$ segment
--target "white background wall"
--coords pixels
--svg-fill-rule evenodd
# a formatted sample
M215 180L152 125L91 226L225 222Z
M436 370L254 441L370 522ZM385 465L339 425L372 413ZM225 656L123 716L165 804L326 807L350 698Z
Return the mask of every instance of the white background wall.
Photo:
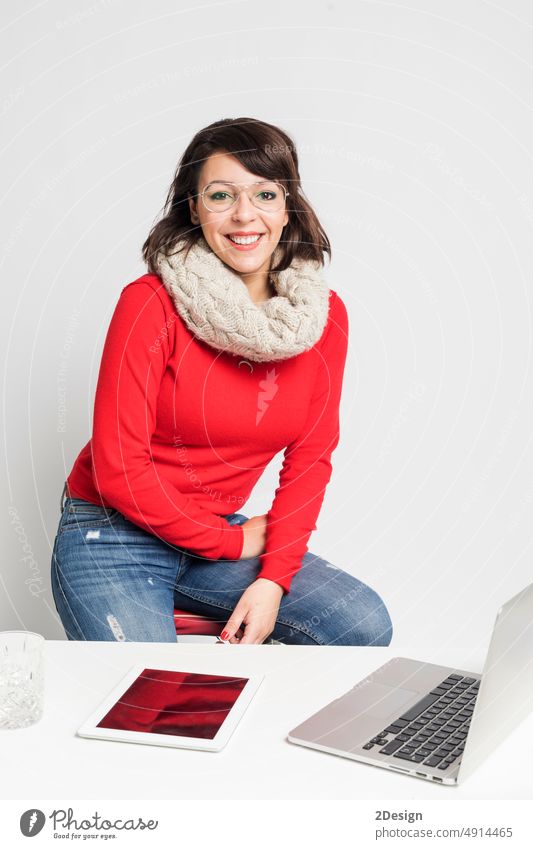
M0 628L26 628L56 639L65 638L51 595L49 571L63 482L90 433L95 386L105 333L121 289L145 271L139 249L162 205L179 156L196 130L222 117L253 116L282 126L300 146L302 182L332 242L334 260L325 273L348 306L351 336L341 414L342 440L334 455L334 473L310 549L372 584L384 597L394 618L396 640L413 646L449 643L451 655L465 667L482 657L498 605L531 580L533 479L532 468L531 289L533 212L531 5L520 0L499 5L478 0L387 2L238 2L54 2L3 5L1 100L4 186L0 240L2 270L3 458ZM266 512L276 484L281 455L267 471L243 512L249 515Z

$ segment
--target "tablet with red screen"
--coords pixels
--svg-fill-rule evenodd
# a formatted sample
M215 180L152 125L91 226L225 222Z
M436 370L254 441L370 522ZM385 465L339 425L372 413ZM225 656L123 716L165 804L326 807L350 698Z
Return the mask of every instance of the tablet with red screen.
M220 751L227 742L265 676L255 675L246 677L153 668L139 665L132 668L116 687L77 731L78 736L213 751Z

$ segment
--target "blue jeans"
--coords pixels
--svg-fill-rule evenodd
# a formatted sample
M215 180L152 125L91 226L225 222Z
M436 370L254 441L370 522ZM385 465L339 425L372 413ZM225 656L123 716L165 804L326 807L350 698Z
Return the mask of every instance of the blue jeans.
M175 607L218 620L222 629L244 591L256 578L260 567L259 558L215 561L195 556L192 552L177 548L136 526L117 510L95 505L78 498L65 497L61 504L62 512L52 552L52 590L57 611L69 640L177 642L173 614ZM288 644L323 645L389 645L392 635L392 624L387 610L379 595L368 586L317 555L307 552L300 569L292 580L290 592L282 597L275 627L269 638ZM248 517L236 512L225 518L232 524L245 522Z

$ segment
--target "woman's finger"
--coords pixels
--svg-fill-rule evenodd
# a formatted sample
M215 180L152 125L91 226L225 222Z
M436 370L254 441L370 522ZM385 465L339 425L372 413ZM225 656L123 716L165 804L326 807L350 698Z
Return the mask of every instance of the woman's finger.
M235 608L230 618L229 618L220 635L221 639L231 641L239 629L246 613L246 609L238 604Z

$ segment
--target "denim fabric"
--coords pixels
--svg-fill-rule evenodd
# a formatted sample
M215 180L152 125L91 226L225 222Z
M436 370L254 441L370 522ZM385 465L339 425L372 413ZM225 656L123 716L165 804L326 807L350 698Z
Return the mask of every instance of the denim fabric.
M102 507L68 495L61 499L62 511L52 553L52 587L55 605L69 640L176 642L173 614L174 606L218 620L222 629L245 589L255 580L260 568L259 557L236 560L209 560L169 544L132 523L117 510ZM269 638L287 644L328 645L389 645L392 635L392 624L387 610L379 595L367 585L317 555L307 552L301 568L292 580L290 592L282 597L275 627ZM246 522L247 516L236 512L225 518L232 524Z

